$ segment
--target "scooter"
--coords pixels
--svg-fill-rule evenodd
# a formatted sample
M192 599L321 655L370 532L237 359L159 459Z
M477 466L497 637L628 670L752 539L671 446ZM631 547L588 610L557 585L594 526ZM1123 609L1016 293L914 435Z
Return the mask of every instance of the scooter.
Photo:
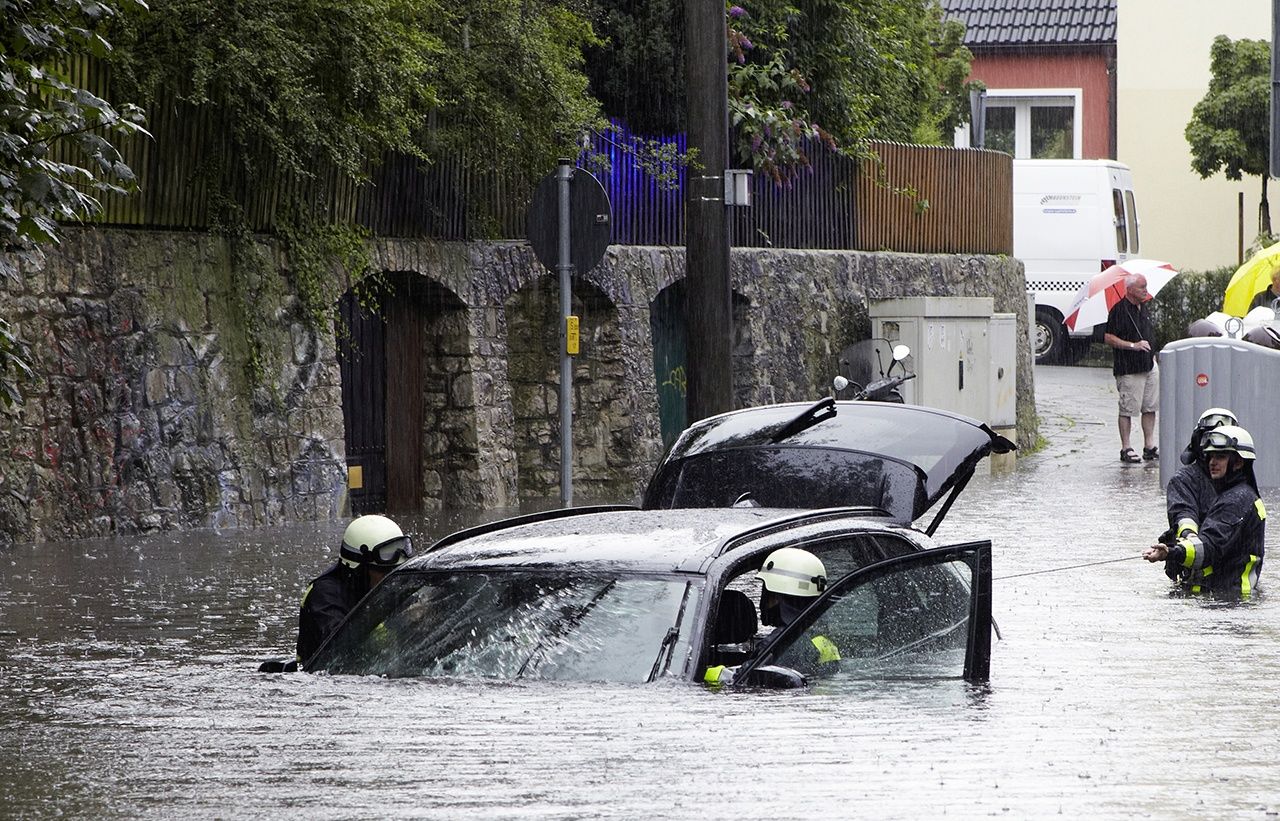
M833 394L837 399L842 398L839 393L853 387L853 396L843 397L857 401L876 401L902 404L904 400L898 388L901 384L916 377L915 373L907 371L904 362L911 352L909 347L901 343L890 345L886 339L870 339L856 344L847 349L840 359L841 369L852 374L854 380L838 374L832 381ZM889 350L891 358L888 368L884 368L882 352L885 348ZM899 372L894 374L895 366Z

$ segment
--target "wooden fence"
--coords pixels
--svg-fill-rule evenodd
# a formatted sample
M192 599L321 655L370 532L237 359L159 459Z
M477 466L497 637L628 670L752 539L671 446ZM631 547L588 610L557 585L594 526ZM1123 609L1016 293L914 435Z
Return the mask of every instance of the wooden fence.
M319 204L330 219L358 223L377 235L457 240L524 238L526 209L536 181L516 181L451 157L427 164L403 155L389 155L368 171L369 182L360 186L326 160L312 161L308 175L290 173L268 156L257 156L250 174L232 153L225 123L214 123L205 109L166 99L148 108L148 127L154 138L131 138L122 145L124 160L138 175L141 191L128 197L105 195L98 223L120 226L198 230L211 228L217 217L212 188L218 187L242 208L247 225L260 232L277 229L286 204L300 197ZM729 210L731 241L736 246L881 250L913 252L1012 253L1012 162L1008 155L989 151L872 142L876 160L853 161L814 142L808 149L810 164L782 186L759 174L753 181L753 206ZM678 246L684 242L683 170L672 187L659 185L624 147L632 138L620 122L610 135L599 135L581 161L600 177L613 207L613 243ZM108 85L100 67L78 66L75 81L100 94ZM666 138L684 152L683 136Z
M983 253L1011 255L1013 238L1012 160L1009 155L989 150L934 147L878 142L871 145L879 160L865 161L858 177L856 203L857 247L864 250L887 250L929 253Z

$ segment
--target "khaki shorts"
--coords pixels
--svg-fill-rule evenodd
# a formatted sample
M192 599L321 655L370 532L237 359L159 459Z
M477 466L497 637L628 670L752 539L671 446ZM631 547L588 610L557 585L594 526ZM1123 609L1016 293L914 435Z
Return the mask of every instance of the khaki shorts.
M1159 398L1159 380L1158 367L1154 366L1152 370L1146 373L1124 375L1115 377L1119 398L1119 416L1136 417L1142 413L1153 413L1158 410Z

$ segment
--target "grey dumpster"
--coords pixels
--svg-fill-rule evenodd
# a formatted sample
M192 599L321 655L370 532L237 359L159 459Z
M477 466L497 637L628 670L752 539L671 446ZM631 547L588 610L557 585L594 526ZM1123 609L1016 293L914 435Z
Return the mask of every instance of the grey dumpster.
M1223 337L1199 337L1175 341L1165 346L1159 355L1160 383L1160 410L1158 414L1161 482L1166 485L1180 466L1179 458L1201 413L1212 406L1233 410L1240 422L1253 436L1258 456L1255 466L1255 475L1261 487L1280 487L1280 430L1275 423L1277 405L1280 400L1280 350L1269 349L1238 339Z

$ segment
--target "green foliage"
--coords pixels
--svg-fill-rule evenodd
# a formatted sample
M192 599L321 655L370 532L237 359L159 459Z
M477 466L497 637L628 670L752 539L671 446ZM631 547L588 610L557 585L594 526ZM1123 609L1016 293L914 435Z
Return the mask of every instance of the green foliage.
M29 364L32 352L25 342L15 336L10 325L4 318L0 318L0 405L7 410L21 403L22 399L18 385L21 380L33 378L33 374Z
M1221 310L1225 289L1236 268L1232 266L1204 272L1183 272L1165 285L1151 303L1157 349L1174 340L1186 338L1188 325L1195 320L1204 318L1215 311Z
M1229 180L1240 180L1244 174L1260 176L1262 183L1262 200L1259 216L1259 233L1269 235L1271 231L1267 193L1270 142L1270 44L1263 40L1233 40L1221 35L1214 39L1211 49L1211 78L1207 94L1194 106L1192 118L1184 131L1192 152L1192 168L1204 179L1221 170Z
M135 133L143 133L141 110L131 105L115 106L73 83L66 68L79 59L104 57L112 48L100 31L116 13L114 6L92 0L0 0L0 15L6 23L0 34L0 276L17 277L20 263L41 260L40 245L59 243L59 222L89 218L101 209L96 195L106 192L127 192L135 187L134 176L111 140ZM8 323L0 318L0 405L9 408L21 400L16 381L31 376L29 349L14 336ZM136 0L120 0L123 6L133 6Z
M227 130L232 153L250 168L256 157L271 156L293 172L307 173L322 159L357 181L389 150L429 159L443 152L461 150L473 163L511 168L541 167L566 150L597 113L580 70L582 47L593 39L589 24L564 4L548 2L500 3L493 0L456 4L425 0L297 0L276 4L244 4L226 0L173 0L123 22L115 64L125 88L143 98L159 98L164 91L194 105Z
M114 6L91 0L0 0L0 14L6 22L0 37L0 187L0 244L6 256L0 256L0 273L15 276L16 268L6 255L15 253L14 259L39 259L38 244L58 243L58 222L88 218L101 209L95 194L130 191L135 184L133 175L110 139L143 131L141 110L131 105L115 106L73 83L66 68L77 59L105 57L112 48L100 32L116 13ZM142 5L134 0L120 0L124 7Z
M293 211L286 218L277 232L288 255L288 272L299 300L303 319L314 331L329 328L336 319L338 299L347 288L364 280L373 267L367 244L368 232L357 226L318 221L310 213Z
M807 146L815 139L862 157L861 142L871 139L941 143L968 115L968 77L971 55L963 45L963 26L954 21L944 23L936 0L744 0L728 7L730 117L735 130L739 157L780 182L807 164ZM593 88L608 113L624 117L635 131L671 134L683 128L685 111L683 20L679 0L598 0L597 27L608 45L589 51L588 68Z

